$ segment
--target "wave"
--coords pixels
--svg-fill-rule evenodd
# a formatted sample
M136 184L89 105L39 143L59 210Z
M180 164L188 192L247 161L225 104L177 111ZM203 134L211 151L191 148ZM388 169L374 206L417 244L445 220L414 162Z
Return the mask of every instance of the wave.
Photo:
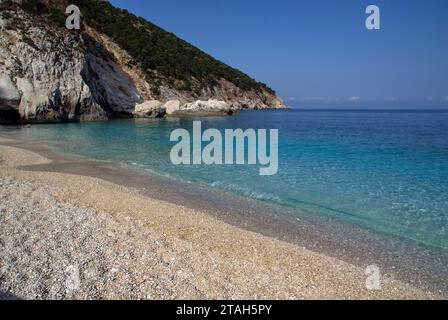
M274 202L280 204L281 200L279 197L272 194L262 192L258 191L245 187L239 185L234 183L228 183L221 181L215 181L208 184L212 187L242 195L258 200Z

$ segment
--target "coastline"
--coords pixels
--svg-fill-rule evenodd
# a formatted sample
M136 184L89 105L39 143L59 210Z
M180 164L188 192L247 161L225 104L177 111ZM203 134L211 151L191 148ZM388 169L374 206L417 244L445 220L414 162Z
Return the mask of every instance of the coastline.
M83 208L89 210L92 219L100 217L118 222L116 227L121 228L121 221L132 221L141 233L150 235L147 239L141 238L136 242L124 235L124 239L134 244L120 248L128 253L137 250L144 250L151 243L152 260L151 266L145 265L145 259L138 256L128 259L132 265L127 272L135 277L158 279L163 284L158 292L155 288L157 281L150 283L122 285L118 291L107 286L95 293L95 297L108 298L194 298L297 299L333 299L338 298L395 299L418 298L429 299L447 295L443 292L431 293L425 289L417 289L418 284L412 285L396 278L395 274L405 274L402 269L393 274L385 273L381 290L366 290L365 285L366 277L364 265L369 265L369 261L355 261L360 259L360 252L355 252L356 243L331 255L326 253L332 249L309 235L315 232L309 224L297 225L303 231L301 243L309 242L303 247L298 240L276 237L269 217L260 218L250 215L223 215L225 205L219 213L196 202L185 203L191 195L181 193L177 199L155 197L155 188L160 188L158 195L162 194L165 187L155 184L146 190L141 190L138 178L128 175L127 183L123 183L123 174L119 169L77 160L54 154L37 144L33 147L23 141L0 138L1 178L17 182L25 187L58 190L49 192L57 203L52 205L68 204L74 206L73 211ZM101 266L103 274L90 279L85 273L92 268L81 268L81 289L68 294L61 291L45 297L88 298L93 295L83 284L97 281L101 282L109 276L113 268L109 265ZM14 288L9 293L21 298L36 297L34 292L23 292L20 281L8 283L8 275L4 273L0 291L5 285ZM84 255L90 255L79 246L76 250L70 251L69 256L82 260ZM99 224L97 232L103 234L108 232L107 227ZM118 254L114 246L109 249L111 257ZM188 276L178 277L179 271L182 275L188 269ZM172 275L169 281L159 279ZM143 292L159 293L144 296ZM34 212L44 216L47 212ZM361 242L359 251L365 250ZM159 270L162 265L166 267L163 271ZM335 240L330 237L327 244ZM341 260L338 255L348 257ZM64 277L55 281L66 281ZM18 251L24 248L20 243ZM71 241L81 241L75 237ZM256 214L259 208L253 207ZM19 270L26 273L31 270ZM26 257L31 255L21 252ZM266 220L263 227L262 219Z

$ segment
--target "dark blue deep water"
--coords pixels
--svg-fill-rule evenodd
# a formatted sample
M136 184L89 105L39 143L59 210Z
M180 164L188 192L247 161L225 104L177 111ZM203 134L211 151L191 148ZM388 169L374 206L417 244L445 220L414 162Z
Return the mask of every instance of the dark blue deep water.
M328 215L344 222L357 224L368 228L435 246L448 248L448 111L334 111L286 111L244 112L236 116L226 117L200 118L203 128L248 128L279 129L279 173L274 176L259 176L259 166L236 165L228 166L175 166L171 164L169 156L173 144L169 139L171 131L176 128L192 129L192 119L170 119L124 120L97 123L34 125L30 129L22 130L20 134L26 137L45 141L59 151L130 165L146 171L181 179L264 201L271 202L314 215Z

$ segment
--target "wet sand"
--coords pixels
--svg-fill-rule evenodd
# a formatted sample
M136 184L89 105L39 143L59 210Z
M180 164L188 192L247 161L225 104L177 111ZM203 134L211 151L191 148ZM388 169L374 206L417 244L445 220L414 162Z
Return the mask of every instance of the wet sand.
M82 287L84 283L103 282L108 276L107 269L117 269L110 264L91 267L104 271L89 279L81 277L81 288L70 296L57 296L64 298L108 298L115 297L134 298L271 298L275 299L302 298L432 298L446 295L442 286L447 275L411 264L406 267L406 257L402 257L396 252L408 250L407 244L391 242L390 251L379 250L376 245L382 236L360 230L351 230L352 236L347 239L343 237L345 227L333 221L309 221L295 217L279 216L273 208L209 190L201 191L155 177L143 175L104 163L59 155L38 144L27 141L0 139L1 178L20 182L17 186L7 186L15 190L37 185L41 188L58 191L54 194L48 190L55 202L71 206L68 210L83 216L87 210L94 226L98 217L127 218L140 227L139 232L151 234L155 237L141 236L130 249L151 252L162 250L172 257L173 268L169 264L162 273L159 267L166 264L162 256L152 256L153 265L148 266L143 258L134 257L128 271L138 283L139 276L158 280L174 272L188 270L188 280L175 277L169 282L159 281L162 289L155 294L156 280L150 286L120 283L118 291L107 285L94 292ZM367 290L365 268L372 264L378 264L382 273L381 290ZM65 255L75 255L80 260L92 253L80 245ZM21 297L20 282L10 280L16 285L9 294ZM107 227L98 224L97 229L98 234L108 233ZM120 251L109 243L112 257ZM33 257L29 256L30 269L22 272L33 272ZM15 236L2 230L2 239ZM76 244L80 240L73 234L69 241ZM434 252L428 250L427 259L434 258ZM444 255L438 257L441 264L446 262ZM0 285L2 290L8 283L4 279ZM175 286L183 286L182 292L174 290ZM55 271L63 282L63 273ZM20 256L29 257L25 249ZM32 290L23 297L32 297ZM49 213L43 211L34 214L44 215ZM51 224L42 227L51 230ZM83 227L81 222L74 229ZM8 227L2 221L2 228ZM332 225L326 231L325 225ZM159 238L165 241L157 244ZM118 249L126 251L126 246ZM128 264L124 259L120 264ZM23 265L26 270L26 258Z

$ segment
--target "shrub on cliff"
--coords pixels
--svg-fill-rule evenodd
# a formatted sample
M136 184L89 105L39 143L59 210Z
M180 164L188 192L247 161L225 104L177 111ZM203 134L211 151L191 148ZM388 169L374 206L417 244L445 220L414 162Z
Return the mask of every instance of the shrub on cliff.
M207 54L171 33L167 32L153 24L122 9L116 8L106 1L92 0L73 0L72 3L77 5L81 9L83 22L108 36L129 53L136 62L140 63L146 73L147 80L154 86L158 86L162 84L169 84L179 90L191 92L198 95L202 89L215 85L219 79L223 78L245 91L252 90L260 91L265 90L275 95L275 92L264 84L256 81L239 70L230 67ZM38 0L24 0L22 6L25 11L34 15L47 16L49 20L61 26L65 25L65 17L63 12L51 5L45 5ZM154 95L158 92L155 88Z
M230 67L170 33L145 20L130 13L126 10L116 8L107 2L92 0L79 0L74 2L81 8L84 15L85 22L113 39L135 59L140 62L148 72L155 73L161 77L178 83L178 89L191 90L193 80L197 80L204 86L208 86L218 79L223 78L231 82L243 90L266 90L274 94L274 92L264 84L256 81L240 71Z

